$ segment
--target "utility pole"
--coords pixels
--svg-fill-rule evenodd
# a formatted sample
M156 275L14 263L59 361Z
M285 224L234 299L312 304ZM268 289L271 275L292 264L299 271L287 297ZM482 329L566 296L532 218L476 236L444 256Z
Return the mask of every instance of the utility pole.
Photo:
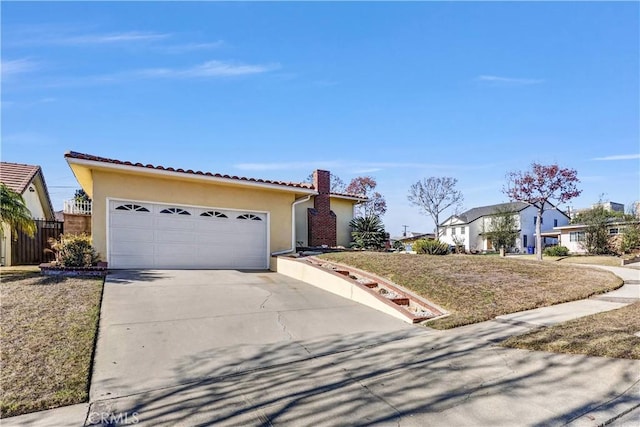
M402 225L402 226L404 229L403 233L403 237L406 237L407 235L407 231L408 225Z

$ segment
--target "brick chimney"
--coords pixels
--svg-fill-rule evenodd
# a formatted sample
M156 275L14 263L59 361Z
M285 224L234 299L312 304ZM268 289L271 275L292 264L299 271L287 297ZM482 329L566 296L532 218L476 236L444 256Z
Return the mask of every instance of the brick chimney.
M308 242L309 246L319 246L326 245L334 248L337 244L337 235L336 228L337 222L336 215L331 211L330 200L330 171L316 170L313 174L313 184L318 194L314 199L314 208L309 208L307 213L308 217Z

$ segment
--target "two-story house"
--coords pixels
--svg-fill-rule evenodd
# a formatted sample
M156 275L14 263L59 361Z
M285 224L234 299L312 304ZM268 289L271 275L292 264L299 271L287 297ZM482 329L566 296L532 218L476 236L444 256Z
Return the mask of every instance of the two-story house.
M500 211L512 212L515 217L515 223L518 230L518 238L513 249L522 252L526 252L528 247L535 247L535 232L537 217L537 208L522 202L512 202L472 208L463 213L451 216L440 224L439 233L439 240L451 245L463 245L466 251L486 251L495 250L491 241L485 234L491 230L491 219ZM541 228L543 232L569 223L569 217L550 203L543 214ZM556 243L555 239L546 236L547 243Z

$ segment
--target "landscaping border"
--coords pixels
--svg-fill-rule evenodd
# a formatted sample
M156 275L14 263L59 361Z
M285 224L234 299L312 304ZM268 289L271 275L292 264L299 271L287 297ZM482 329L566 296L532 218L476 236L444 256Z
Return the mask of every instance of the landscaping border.
M44 263L39 265L42 275L55 276L65 276L70 277L79 276L102 277L106 277L108 270L107 263L100 263L96 266L86 267L66 267L50 264L52 263Z

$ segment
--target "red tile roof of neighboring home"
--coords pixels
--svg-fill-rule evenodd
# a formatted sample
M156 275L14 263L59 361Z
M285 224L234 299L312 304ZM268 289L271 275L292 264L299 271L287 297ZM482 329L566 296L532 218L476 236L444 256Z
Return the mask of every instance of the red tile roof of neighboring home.
M151 164L133 163L129 161L124 161L102 157L70 151L65 154L65 158L69 158L121 165L158 170L213 177L231 179L243 181L271 184L314 190L313 184L307 183L301 183L278 181L250 178L226 175L215 173L189 170L185 170L180 168L176 169L170 167L156 166ZM356 198L362 198L362 196L343 193L330 193L335 195Z
M20 194L24 192L34 177L40 170L39 166L14 163L4 162L0 162L0 181L10 189Z

